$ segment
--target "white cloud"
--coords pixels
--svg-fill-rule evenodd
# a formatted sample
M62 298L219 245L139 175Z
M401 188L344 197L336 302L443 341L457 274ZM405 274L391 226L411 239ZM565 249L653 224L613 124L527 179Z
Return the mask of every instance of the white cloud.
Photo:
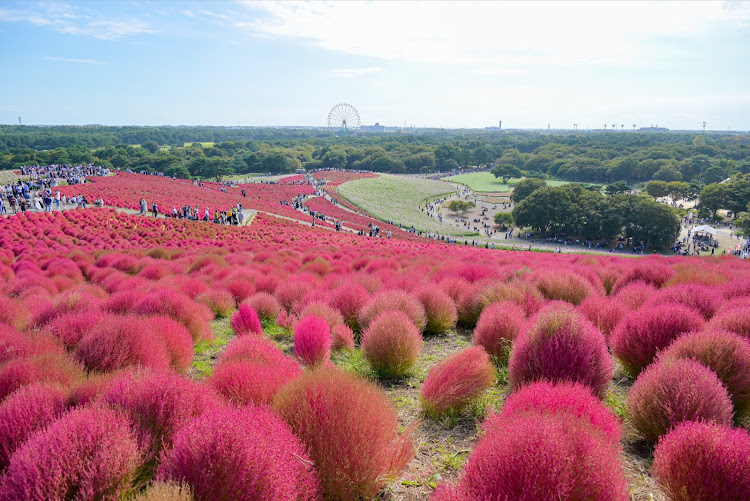
M42 59L53 61L56 61L69 63L88 64L104 64L104 62L96 60L90 59L68 58L64 57L50 56L46 56Z
M740 25L750 19L750 7L734 3L700 2L468 2L303 2L296 3L244 2L251 12L260 13L250 21L237 20L235 24L255 35L301 39L330 50L388 60L437 63L463 63L505 67L527 67L531 65L558 65L579 64L617 66L653 66L669 55L653 51L650 41L655 38L695 36L697 32L729 24Z
M46 26L62 33L87 36L104 40L113 40L144 33L153 33L157 32L150 25L136 18L107 18L74 9L71 5L61 3L42 3L44 4L32 5L25 4L23 9L0 9L0 21L15 22L27 22L39 26Z
M331 69L330 72L332 76L339 78L350 78L358 76L362 76L368 74L379 72L382 69L379 67L369 67L367 68L338 69Z

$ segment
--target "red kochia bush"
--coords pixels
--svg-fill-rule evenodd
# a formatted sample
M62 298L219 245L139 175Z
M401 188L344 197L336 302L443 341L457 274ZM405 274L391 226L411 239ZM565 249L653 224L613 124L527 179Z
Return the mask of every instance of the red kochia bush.
M658 290L653 286L644 282L638 281L636 282L632 282L622 288L616 293L615 297L623 302L632 310L636 310Z
M622 362L624 367L632 376L636 376L653 361L659 351L664 349L683 333L699 329L704 325L703 317L696 312L684 306L673 304L664 304L656 306L641 308L628 314L619 324L609 339L613 354Z
M137 444L124 417L112 410L97 407L75 409L36 434L15 451L0 485L0 501L78 499L116 500L120 499L134 475L140 461L140 457Z
M261 324L258 316L254 309L244 302L239 307L232 317L231 322L231 327L238 336L253 334L262 336L263 332Z
M495 380L495 369L488 355L481 346L475 346L455 353L437 364L431 368L421 388L421 396L423 407L428 414L440 414L460 411L464 407L483 393L492 386Z
M642 260L636 264L619 278L615 284L613 290L616 293L629 284L635 282L644 282L657 288L659 288L675 273L673 269L665 264L656 262L653 259L649 260Z
M508 354L508 350L520 332L525 320L524 310L515 303L508 301L493 303L484 308L474 330L473 343L481 346L491 355L495 357L501 362L506 362Z
M346 501L360 498L371 499L388 483L388 479L397 477L413 455L413 443L410 434L398 435L398 422L395 410L385 393L376 386L351 374L343 373L333 367L324 367L307 373L282 389L274 400L274 407L306 446L320 477L326 499Z
M281 309L281 306L279 302L274 296L267 292L258 292L243 302L255 310L261 320L275 320Z
M186 483L191 487L195 501L231 500L248 501L262 499L312 501L320 499L320 484L303 445L291 432L286 424L269 411L252 407L242 409L218 408L207 412L187 426L175 436L174 448L165 453L157 475L158 480Z
M280 356L275 356L270 360L259 357L255 359L239 359L219 362L216 367L208 382L216 389L216 391L232 403L240 406L269 404L280 388L301 375L302 370L298 363L291 358L283 355L279 350Z
M401 290L387 290L377 293L362 309L359 316L359 323L362 328L366 328L372 322L382 313L388 311L399 311L403 313L417 326L420 331L424 330L427 320L424 308L419 301L408 293Z
M630 419L634 426L647 441L654 442L674 426L684 421L706 420L728 425L732 423L732 405L728 392L714 372L692 359L679 359L672 361L655 362L639 375L628 394L627 407Z
M81 342L76 349L76 356L89 370L103 372L116 370L132 366L142 366L157 369L166 369L170 367L171 359L166 347L166 343L159 333L151 332L143 327L145 322L142 318L133 316L111 316L97 325Z
M547 269L539 272L539 276L535 279L536 286L545 297L552 300L562 300L573 304L577 306L586 298L592 295L596 294L596 290L592 284L583 277L571 271L563 270L553 270Z
M145 317L145 328L155 336L161 336L165 344L170 360L172 367L176 370L181 372L187 370L192 363L194 356L194 348L191 334L184 325L168 317L162 316Z
M750 342L738 335L730 332L711 329L684 334L671 344L669 348L660 353L659 360L691 359L696 360L716 373L729 392L737 416L741 417L750 411Z
M546 381L528 384L509 396L504 403L498 419L506 419L527 413L549 414L559 416L564 419L568 417L588 422L610 439L613 444L619 443L622 435L620 424L617 419L601 401L593 395L589 388L578 383L562 382L557 384Z
M707 320L713 316L721 304L723 298L720 291L706 285L694 284L682 284L663 289L657 293L651 296L644 306L648 306L667 303L672 303L681 304L698 312Z
M359 330L358 316L363 306L369 301L371 296L363 286L356 282L346 282L333 291L331 295L328 299L329 304L340 311L345 323L353 330Z
M45 326L44 331L48 332L57 338L69 349L75 348L85 336L89 334L97 324L106 318L106 314L99 311L88 311L86 312L66 313L55 318Z
M164 315L174 319L183 324L190 332L195 343L212 337L209 321L214 317L213 313L206 307L192 301L185 296L173 290L166 289L149 293L133 306L133 313L145 315Z
M418 329L407 315L400 311L390 310L382 313L372 321L362 334L361 343L363 353L375 370L386 377L400 377L407 373L417 360L421 352L423 339Z
M457 311L455 303L451 297L440 289L433 286L423 286L415 291L416 297L418 298L425 310L427 321L425 329L425 333L436 334L444 332L455 327L457 322Z
M331 330L332 342L331 347L332 351L344 349L351 351L355 348L353 331L348 325L343 324L335 326Z
M314 316L309 316L300 320L294 327L294 354L306 365L314 366L325 362L330 359L331 342L330 329L328 324L324 319Z
M682 501L744 500L750 499L750 434L747 430L718 425L711 423L687 422L681 424L661 439L655 449L652 471L658 482L671 501Z
M319 317L325 320L331 329L339 325L343 325L344 321L342 316L339 311L338 311L325 302L316 300L305 305L298 314L299 318L303 318L309 316L314 316Z
M630 311L627 305L617 298L598 296L589 296L579 305L578 310L590 321L608 338L618 324L626 314Z
M578 382L589 386L596 395L603 396L612 377L613 365L603 335L592 325L570 307L566 307L562 305L551 304L539 313L528 330L524 331L516 340L509 362L509 375L511 388L515 388L532 381L541 380Z
M711 321L709 327L730 331L740 335L749 340L750 340L750 307L740 307L719 312Z
M557 501L563 499L569 501L627 501L629 497L620 457L619 444L613 444L602 434L584 421L551 414L527 413L512 418L495 420L488 426L486 435L477 443L468 459L463 475L455 488L442 484L430 499L434 501L504 500L523 501Z
M222 289L211 289L196 296L196 301L208 307L214 314L216 318L225 318L231 313L235 306L234 298L230 292Z
M37 383L22 388L9 395L0 405L0 473L9 465L11 455L16 448L37 430L46 426L60 417L64 411L68 392L58 385L43 383Z
M56 353L42 354L16 358L0 366L0 401L17 389L32 383L43 382L56 383L64 387L69 387L75 382L84 377L83 367L73 362L67 355Z

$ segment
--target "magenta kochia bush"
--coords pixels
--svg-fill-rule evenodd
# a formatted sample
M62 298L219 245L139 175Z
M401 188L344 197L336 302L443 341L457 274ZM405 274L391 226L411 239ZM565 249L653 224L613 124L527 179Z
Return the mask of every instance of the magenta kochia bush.
M174 434L194 418L208 409L218 406L221 402L217 395L208 387L170 371L158 372L145 370L137 372L125 372L116 376L106 384L100 401L122 411L130 420L139 443L147 459L155 458L162 449L171 446Z
M509 349L521 330L525 322L525 315L523 309L515 303L508 301L493 303L484 308L474 330L473 343L483 347L487 352L501 362L507 361Z
M709 325L711 327L730 331L740 335L750 341L750 305L744 307L734 308L719 312L711 321Z
M382 313L372 321L362 334L361 343L362 349L365 356L376 371L386 377L399 377L408 373L416 362L421 352L423 339L418 329L407 315L400 311L390 310Z
M335 326L331 330L332 341L331 350L339 350L343 349L351 351L355 349L354 337L352 329L347 324L343 324Z
M256 360L236 360L218 363L208 382L224 397L231 403L238 405L269 404L280 388L301 375L302 370L298 363L291 358L283 355L274 361Z
M711 329L684 334L659 355L659 360L692 359L696 360L715 372L719 378L728 390L734 406L736 417L741 417L750 412L750 342L744 338L731 332Z
M547 413L525 413L511 418L494 420L486 428L486 435L474 446L460 481L453 487L444 484L438 487L431 499L435 501L503 500L524 501L585 501L589 500L608 501L627 501L629 497L620 456L619 444L614 443L587 422Z
M679 359L672 361L658 361L650 366L639 375L628 394L627 405L629 417L634 426L647 441L654 442L676 425L684 421L704 420L729 425L732 421L732 405L728 392L714 372L695 360L687 359Z
M189 484L196 501L219 501L288 500L311 501L320 500L320 484L303 445L284 422L269 411L252 407L240 409L222 407L208 411L175 435L173 448L165 453L157 474L157 480Z
M687 422L680 425L661 439L655 449L652 471L658 482L671 501L684 501L743 500L750 499L750 433L743 429L736 429L711 423Z
M263 335L262 327L258 315L253 308L246 303L242 303L232 317L231 322L231 326L237 336L242 336L250 334Z
M713 316L721 304L723 298L720 291L711 287L705 285L690 283L692 284L681 284L666 288L651 296L648 301L644 306L648 306L667 303L672 303L681 304L698 312L707 320Z
M0 485L0 501L28 500L33 501L76 499L119 500L128 487L141 460L137 443L124 416L110 409L94 407L75 409L33 436L15 451Z
M366 328L372 322L382 313L388 311L399 311L403 313L417 326L420 331L424 330L427 320L426 314L423 306L415 297L401 290L386 290L376 294L362 309L359 316L359 323L362 328Z
M505 419L525 413L536 413L558 415L564 418L569 417L587 422L607 436L614 443L619 443L622 434L620 425L617 419L601 401L595 397L589 388L581 384L568 382L554 383L544 381L526 385L509 396L504 403L498 419Z
M309 316L300 320L294 327L294 353L305 365L314 366L325 362L330 359L331 342L330 329L328 324L324 319L314 316Z
M274 296L267 292L258 292L243 302L255 310L261 320L275 320L281 308L279 301Z
M19 389L7 397L0 405L0 472L2 472L9 463L12 452L35 431L46 426L61 416L65 408L68 392L58 385L45 383L37 383Z
M164 342L173 368L178 371L184 371L188 369L192 363L194 356L194 348L191 334L184 325L168 317L159 315L145 318L145 327L156 337L161 336Z
M428 414L440 414L458 411L477 398L494 384L495 378L495 369L488 355L481 346L475 346L455 353L437 364L431 368L421 388L421 396L423 407Z
M613 374L613 365L603 334L574 310L563 305L552 304L544 308L533 321L532 325L517 338L509 362L509 381L512 388L517 388L524 384L538 380L579 382L588 386L597 396L603 396Z
M328 300L329 304L340 311L345 323L354 330L359 330L358 316L363 306L369 301L371 296L365 288L357 282L349 281L334 290Z
M584 299L597 293L593 285L583 277L571 271L558 269L554 270L546 269L538 272L538 276L534 281L540 292L547 298L553 300L562 300L578 306Z
M625 368L632 376L636 376L647 366L652 363L658 352L664 349L683 333L700 329L704 324L704 319L700 314L684 306L673 304L663 304L650 307L643 307L628 314L619 324L609 339L612 352L622 363Z
M578 310L590 321L608 338L622 319L630 310L626 304L617 298L600 296L589 296L579 305Z
M83 367L73 362L67 355L56 353L50 353L16 358L0 366L0 401L17 389L32 383L43 382L55 383L67 388L84 377Z
M391 479L397 477L413 455L413 445L411 434L398 435L398 422L395 410L385 393L376 386L351 374L341 372L333 367L323 367L305 374L282 389L274 400L274 407L306 446L322 484L325 499L346 501L361 498L369 499L376 495Z
M209 321L215 316L207 307L191 300L182 294L170 288L150 293L137 302L133 308L133 313L145 315L165 315L183 324L190 332L195 343L212 337Z
M657 290L654 286L641 281L632 282L617 291L615 297L623 302L632 310L636 310L653 295L657 293Z
M415 294L421 303L425 310L427 322L426 321L425 332L431 334L439 334L455 327L457 322L457 311L455 303L449 295L438 288L431 285L429 286L424 286L415 291Z

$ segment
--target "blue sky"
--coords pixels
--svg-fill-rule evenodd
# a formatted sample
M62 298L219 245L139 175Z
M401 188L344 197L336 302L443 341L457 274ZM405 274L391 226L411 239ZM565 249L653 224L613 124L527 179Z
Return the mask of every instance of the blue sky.
M709 130L750 130L750 2L718 2L366 2L60 2L0 2L0 123L16 123L20 115L26 124L189 125L325 125L329 108L340 102L349 102L359 110L364 124L409 125L452 128L493 126L502 119L504 128L586 128L657 125L677 129L698 129L705 120Z

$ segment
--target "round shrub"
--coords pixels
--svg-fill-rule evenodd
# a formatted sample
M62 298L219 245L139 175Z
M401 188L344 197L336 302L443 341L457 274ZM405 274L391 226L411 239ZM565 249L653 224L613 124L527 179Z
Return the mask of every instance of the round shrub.
M425 328L425 332L429 334L439 334L455 327L457 322L457 311L456 306L451 297L440 289L433 286L425 286L415 291L416 296L424 308L427 320Z
M746 430L708 423L694 422L687 422L679 425L668 434L661 438L654 451L653 474L670 500L682 501L742 500L750 498L750 433Z
M630 311L627 305L617 298L598 296L590 296L579 305L578 310L582 314L591 322L608 338L625 315Z
M20 500L41 501L56 499L91 499L116 501L122 497L135 473L140 461L138 446L124 417L110 409L95 407L74 409L25 442L13 455L0 485L0 501Z
M149 316L162 315L169 317L183 324L190 332L194 343L211 338L212 334L209 322L215 315L204 305L194 302L184 295L174 290L165 289L152 292L145 296L134 305L131 313Z
M328 299L329 304L340 312L346 324L353 330L359 330L358 316L363 306L369 301L371 297L368 291L363 286L356 282L350 281L343 284L332 292L331 296Z
M420 331L424 330L427 320L424 308L420 302L413 296L401 290L388 290L377 293L362 309L359 316L359 323L362 328L366 328L382 313L388 311L399 311L406 315L411 321Z
M626 286L634 282L643 282L657 288L661 288L664 283L675 273L673 269L666 264L659 263L652 259L648 260L642 260L637 263L620 277L614 285L613 291L617 293Z
M355 347L353 331L348 325L342 324L332 328L331 337L332 335L332 342L331 349L335 351L344 349L346 350L353 351Z
M53 319L45 326L44 330L50 333L57 338L69 349L75 348L85 336L89 334L97 324L106 318L106 314L99 311L88 311L63 314Z
M698 312L707 320L713 316L720 306L723 299L720 291L706 285L694 284L682 284L663 289L649 298L645 305L655 305L669 303L680 304Z
M267 410L251 407L240 409L220 407L207 412L192 422L175 435L173 448L165 453L157 474L157 480L185 483L191 487L195 501L226 500L249 501L259 499L269 499L311 501L319 499L320 484L302 443L279 418Z
M267 292L258 292L243 302L256 311L257 314L261 320L270 321L274 321L278 315L281 308L279 301L274 296Z
M623 302L632 310L636 310L653 295L657 293L657 289L653 286L644 282L638 281L636 282L632 282L620 289L615 295L615 297Z
M324 319L331 329L339 325L343 325L344 321L342 316L339 311L338 311L325 302L317 300L318 301L313 301L305 305L299 313L299 318L303 318L309 316L315 316Z
M676 425L684 421L704 420L729 425L732 421L732 405L728 392L714 372L695 360L679 359L672 361L662 361L654 363L639 375L628 394L627 407L629 417L634 426L648 442L654 442Z
M255 336L245 336L238 338L231 342L227 348L222 354L219 359L219 364L226 363L237 360L255 361L269 365L282 363L284 359L288 358L284 354L271 340L261 337Z
M325 362L330 359L331 342L330 328L327 322L323 318L312 316L301 319L294 327L294 353L305 365L314 366Z
M67 388L84 377L83 367L73 362L66 354L50 353L15 358L0 366L0 401L21 387L34 383L55 383Z
M398 420L392 404L383 391L376 386L351 374L341 372L331 367L323 367L307 373L283 388L274 399L274 407L306 446L322 484L325 499L346 501L360 498L371 499L388 483L388 479L397 477L413 455L413 443L410 434L398 435Z
M305 295L308 292L313 289L313 285L302 277L297 276L293 279L287 280L281 283L276 289L274 294L281 306L288 311L292 311Z
M99 401L122 411L128 418L147 460L158 457L161 450L171 446L175 434L193 419L207 410L220 405L220 399L207 387L170 371L158 372L145 370L137 372L125 372L116 376L106 384Z
M481 346L475 346L455 353L437 364L431 368L421 388L421 400L426 413L436 415L457 412L480 396L493 385L496 377L495 369L488 355Z
M516 304L508 301L503 302L493 303L484 308L475 327L473 337L473 343L482 347L492 356L502 363L507 361L509 349L519 334L525 322L524 310Z
M737 308L721 311L712 318L708 327L730 331L742 336L750 341L750 307Z
M525 385L506 399L498 419L506 419L527 413L535 413L556 415L563 418L570 417L587 422L600 431L614 443L619 443L622 435L620 424L617 419L601 401L593 395L589 388L581 384L568 382L554 383L543 381Z
M619 444L615 444L584 421L551 414L527 413L508 419L495 420L486 429L486 435L475 445L457 486L441 485L430 499L434 501L503 500L526 501L557 501L563 499L569 501L627 501L629 496L620 456Z
M176 370L181 372L186 370L191 366L194 356L194 348L191 334L184 325L168 317L162 316L145 317L147 328L154 336L161 336L164 341L170 360L171 366Z
M224 318L229 316L234 309L235 305L234 298L231 293L223 289L211 289L196 296L196 301L208 307L214 314L216 318Z
M158 369L168 369L171 363L171 359L164 340L158 333L149 332L143 328L143 321L140 317L128 316L111 316L97 325L79 344L75 352L77 358L91 371L105 372L135 366L140 366Z
M290 357L283 356L270 363L262 359L252 360L236 360L218 363L208 382L211 386L231 403L239 406L269 404L280 388L302 374L302 368Z
M58 385L46 383L37 383L18 389L7 397L0 405L0 473L8 466L13 451L37 430L46 426L61 416L65 409L68 392Z
M509 362L509 383L512 388L517 388L524 384L538 380L578 382L588 386L597 396L603 396L613 374L613 365L603 335L591 324L571 308L563 305L551 304L541 311L534 320L531 326L516 339Z
M628 314L619 324L609 339L613 355L620 360L627 371L631 376L636 376L647 366L652 363L659 351L664 349L668 346L683 333L699 329L704 325L703 317L696 312L684 306L673 304L664 304L650 307L643 307Z
M263 332L259 317L255 310L246 303L242 303L232 317L230 324L236 335L241 336L252 334L262 336Z
M362 334L361 343L363 354L378 373L386 377L399 377L408 373L416 362L421 352L423 340L418 328L406 314L400 311L390 310L382 313L372 321Z
M542 295L551 300L563 300L577 306L588 297L596 294L595 288L583 277L573 272L565 270L548 270L541 271L535 281L536 286L542 294Z

